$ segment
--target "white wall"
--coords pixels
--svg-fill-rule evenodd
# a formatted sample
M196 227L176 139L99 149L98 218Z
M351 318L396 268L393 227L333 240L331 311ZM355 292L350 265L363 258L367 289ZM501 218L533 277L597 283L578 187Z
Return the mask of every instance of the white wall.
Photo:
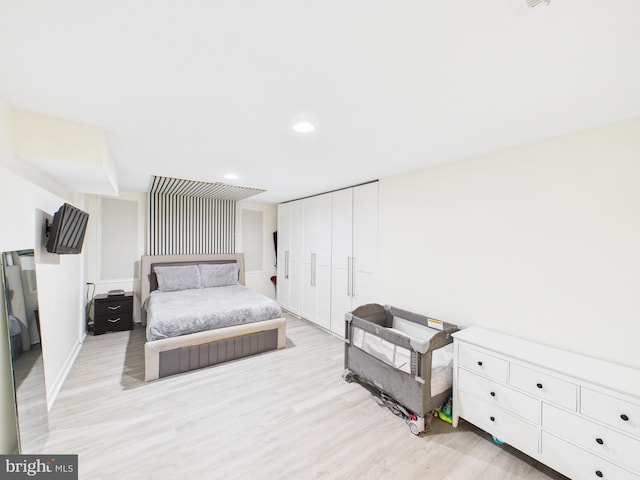
M637 340L640 334L640 120L630 121L391 178L380 180L380 219L381 301L465 326L478 325L640 369Z
M83 284L84 284L82 257L78 255L61 256L59 264L36 264L36 273L40 308L39 313L41 325L44 367L48 400L50 404L57 393L79 347L82 337ZM59 194L64 188L56 186L56 194L39 185L53 185L52 180L30 168L20 169L20 160L13 156L11 142L11 107L0 98L0 177L2 184L0 191L0 251L39 248L37 238L42 227L36 220L39 209L52 215L66 200L81 207L81 197L75 197L68 192L64 197ZM16 423L13 408L13 392L10 374L11 368L5 330L0 328L2 332L0 340L0 383L2 402L0 409L0 453L12 453L17 446L15 432L11 427ZM6 324L5 308L0 308L0 321L2 325ZM14 173L17 166L21 174ZM27 172L30 179L24 177Z
M277 205L273 204L263 204L247 202L238 202L236 206L236 252L243 253L244 251L243 243L244 241L242 229L242 212L247 209L255 211L259 211L263 213L263 265L261 270L251 271L246 271L245 276L245 282L247 287L271 298L275 298L275 288L273 284L270 280L271 276L276 275L276 267L275 248L273 240L273 234L277 229Z
M118 182L114 164L106 146L103 129L96 126L63 119L17 109L13 109L13 150L17 156L28 159L67 185L73 185L76 191L113 195L118 193Z
M59 264L36 264L36 269L45 379L48 403L51 405L79 349L82 340L83 310L83 288L82 259L80 255L61 256ZM36 237L36 210L39 209L52 214L68 199L61 198L46 191L19 176L0 166L0 175L3 185L0 191L0 223L4 226L0 231L0 251L37 248ZM2 369L10 368L7 342L2 342ZM2 323L6 322L4 308L1 313ZM8 386L3 383L3 396L4 389Z
M95 294L104 293L114 289L121 289L134 292L134 322L140 322L140 293L139 262L145 250L145 234L147 227L146 218L147 207L146 202L147 194L140 192L120 192L119 197L105 197L90 195L86 195L85 210L91 215L85 238L85 245L87 264L87 271L86 275L87 281L95 284ZM136 203L138 207L138 224L137 233L129 230L119 230L117 234L120 242L127 243L128 248L137 250L135 263L131 263L130 276L119 278L107 278L102 272L101 263L110 261L109 257L103 259L101 245L101 230L102 226L101 217L101 203L103 198L112 199L117 199Z

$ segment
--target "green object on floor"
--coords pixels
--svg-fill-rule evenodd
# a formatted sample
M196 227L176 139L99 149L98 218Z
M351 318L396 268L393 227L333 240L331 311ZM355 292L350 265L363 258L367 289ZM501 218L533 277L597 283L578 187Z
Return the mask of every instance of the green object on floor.
M434 415L438 417L442 420L448 423L452 424L452 397L450 396L447 400L447 402L439 408L435 410Z

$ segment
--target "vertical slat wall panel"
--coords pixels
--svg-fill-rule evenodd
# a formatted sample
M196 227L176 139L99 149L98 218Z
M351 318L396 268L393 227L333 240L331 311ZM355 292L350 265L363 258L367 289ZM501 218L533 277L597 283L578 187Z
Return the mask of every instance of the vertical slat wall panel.
M149 196L149 237L147 254L152 255L231 253L235 253L235 215L236 201L151 192Z

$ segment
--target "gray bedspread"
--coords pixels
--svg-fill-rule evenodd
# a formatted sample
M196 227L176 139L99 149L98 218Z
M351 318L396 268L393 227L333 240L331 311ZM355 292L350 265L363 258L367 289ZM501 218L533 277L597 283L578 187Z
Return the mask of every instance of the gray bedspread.
M227 286L166 292L153 291L146 301L144 306L147 312L147 340L151 341L236 325L267 320L281 317L282 312L278 303L267 297L240 285Z

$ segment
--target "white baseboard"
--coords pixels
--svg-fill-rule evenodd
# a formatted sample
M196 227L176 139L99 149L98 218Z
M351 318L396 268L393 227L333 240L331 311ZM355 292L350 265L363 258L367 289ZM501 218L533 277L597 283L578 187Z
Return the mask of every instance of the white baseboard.
M74 347L68 356L62 369L51 387L47 392L47 410L50 411L54 404L58 394L72 367L81 349L84 340L86 336L86 333L84 333Z

